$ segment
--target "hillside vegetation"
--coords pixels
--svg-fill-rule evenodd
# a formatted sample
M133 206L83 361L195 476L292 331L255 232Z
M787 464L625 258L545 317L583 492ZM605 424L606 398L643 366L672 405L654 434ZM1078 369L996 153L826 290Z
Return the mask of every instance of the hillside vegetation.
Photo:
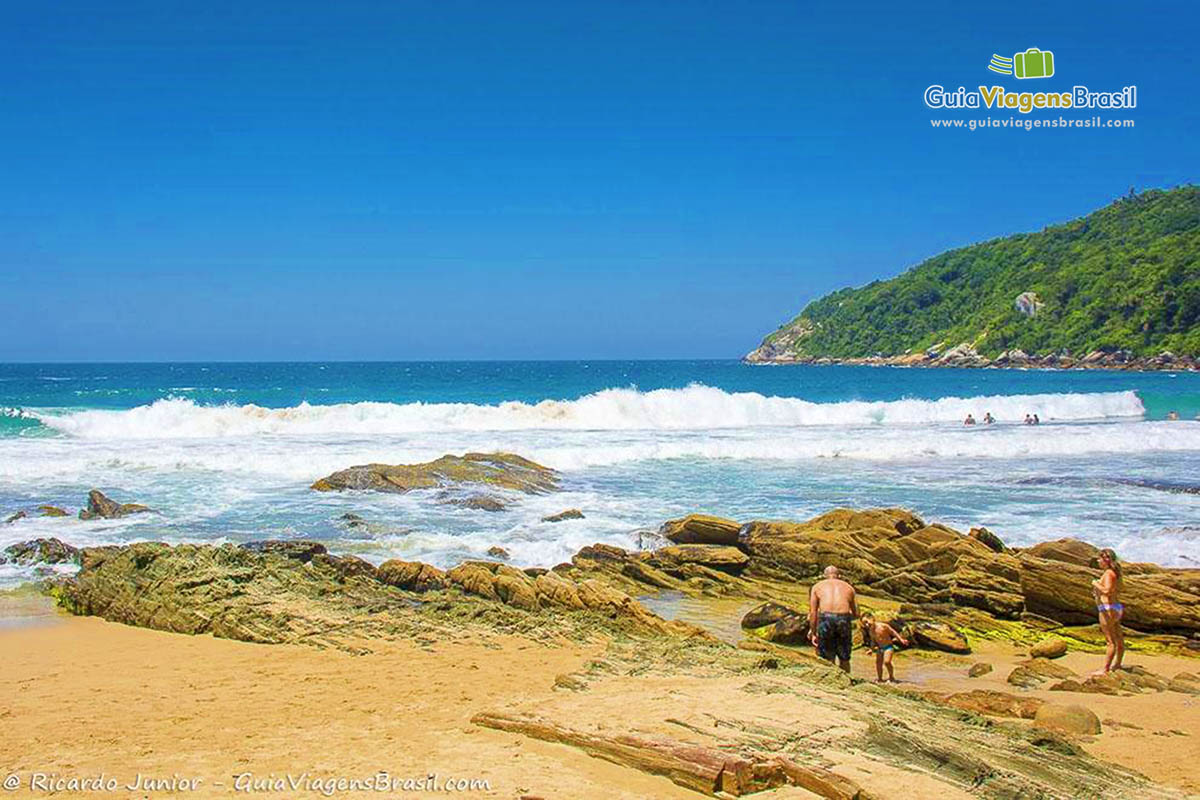
M807 305L797 318L768 336L750 360L886 357L969 344L987 358L1017 348L1031 354L1129 351L1139 357L1166 351L1193 356L1200 354L1200 187L1187 186L1129 195L1085 217L1035 233L1018 234L942 253L890 280L839 290Z

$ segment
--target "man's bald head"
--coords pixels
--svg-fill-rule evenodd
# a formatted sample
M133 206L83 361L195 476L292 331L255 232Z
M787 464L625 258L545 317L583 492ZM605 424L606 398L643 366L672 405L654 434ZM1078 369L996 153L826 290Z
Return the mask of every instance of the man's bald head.
M828 579L833 579L839 577L839 571L836 566L830 565L825 568L823 572L824 577Z

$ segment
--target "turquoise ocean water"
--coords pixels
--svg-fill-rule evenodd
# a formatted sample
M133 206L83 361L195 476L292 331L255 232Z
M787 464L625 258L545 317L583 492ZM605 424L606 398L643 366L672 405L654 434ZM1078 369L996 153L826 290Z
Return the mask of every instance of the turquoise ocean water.
M736 361L582 362L0 365L0 513L49 502L76 511L94 486L121 500L151 504L159 513L115 521L28 518L0 527L0 545L50 534L79 545L161 538L168 541L238 541L269 537L307 537L378 562L389 557L418 558L446 565L502 544L518 565L553 565L593 541L633 547L638 531L685 512L701 511L739 518L803 518L838 505L900 505L963 529L984 524L1015 545L1072 535L1115 547L1127 558L1183 565L1200 563L1200 374L923 369L744 365ZM342 467L369 462L405 463L471 451L514 451L562 471L564 492L548 497L519 497L508 512L492 513L436 504L430 495L319 494L306 489L314 479ZM583 508L585 519L551 525L539 518L571 506ZM996 416L994 426L963 427L966 413ZM0 584L28 578L23 570L0 565ZM349 511L364 517L369 525L349 528L339 517ZM1019 424L1026 413L1040 414L1041 427Z

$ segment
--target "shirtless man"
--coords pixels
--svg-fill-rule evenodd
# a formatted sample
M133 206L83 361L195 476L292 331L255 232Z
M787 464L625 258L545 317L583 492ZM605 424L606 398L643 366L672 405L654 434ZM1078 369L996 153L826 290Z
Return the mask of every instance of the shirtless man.
M824 571L824 579L815 584L810 591L809 620L810 640L817 649L819 656L832 662L836 659L841 669L849 673L851 648L853 643L853 622L859 615L854 588L847 582L840 579L838 569L829 565Z

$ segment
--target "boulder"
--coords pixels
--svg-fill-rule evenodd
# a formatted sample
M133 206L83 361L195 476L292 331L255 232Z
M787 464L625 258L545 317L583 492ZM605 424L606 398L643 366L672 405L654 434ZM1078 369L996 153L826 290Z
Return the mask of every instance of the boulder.
M1101 724L1097 715L1089 709L1080 705L1061 705L1053 703L1045 703L1037 709L1033 723L1036 728L1072 735L1097 735L1101 733Z
M131 503L118 504L96 489L89 491L87 508L80 511L79 516L80 520L103 519L112 519L152 511L149 507L143 505Z
M1050 637L1039 642L1030 649L1030 655L1035 658L1040 658L1053 659L1063 657L1068 651L1068 647L1067 643L1064 639L1057 637Z
M968 677L974 678L981 677L992 672L994 668L992 664L985 662L977 662L970 667L968 671Z
M393 559L385 562L377 568L376 575L377 579L386 584L408 591L421 593L445 588L448 582L443 571L425 563Z
M773 624L788 617L800 617L806 615L789 607L771 602L764 602L748 611L741 620L741 627L745 629L751 629Z
M806 645L810 643L809 636L810 630L807 616L794 615L783 617L772 623L766 625L747 629L748 633L763 639L777 644L792 645Z
M74 563L79 563L80 557L78 549L55 538L40 538L11 545L4 549L5 559L0 559L0 564L6 561L20 565Z
M460 457L448 455L427 463L410 465L371 464L355 466L334 473L313 483L311 488L320 491L365 490L400 493L421 489L484 486L533 494L553 492L559 490L559 479L556 471L514 454L504 453L468 453Z
M314 556L327 553L326 547L318 542L307 540L261 540L242 543L240 547L251 552L265 554L278 555L304 563L309 562Z
M5 519L5 523L10 524L27 517L27 512L23 510L18 510L20 511L15 512Z
M693 544L677 544L655 551L653 555L656 559L676 564L695 564L708 567L712 569L735 573L741 571L750 560L748 556L736 547L715 545Z
M508 560L510 556L508 551L504 548L497 545L489 548L486 552L487 555L498 559Z
M740 524L734 521L714 516L699 514L693 514L681 519L671 520L662 525L658 533L675 544L737 545Z
M957 654L969 654L971 650L966 636L947 623L923 620L911 624L907 629L909 633L908 637L915 641L919 647Z
M542 522L556 523L558 522L576 519L584 519L584 514L580 509L572 508L550 515L541 518Z

